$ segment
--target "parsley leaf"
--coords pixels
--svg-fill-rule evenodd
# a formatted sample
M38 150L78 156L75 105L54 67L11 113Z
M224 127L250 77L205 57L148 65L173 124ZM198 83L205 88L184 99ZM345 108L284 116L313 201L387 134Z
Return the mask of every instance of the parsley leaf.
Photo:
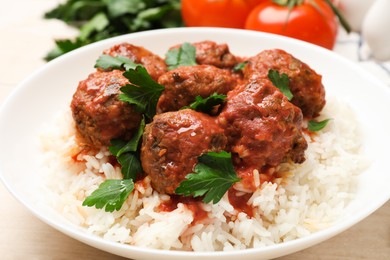
M109 24L110 23L107 16L102 12L100 12L95 15L86 23L80 28L80 34L78 38L82 41L86 41L90 36L92 33L97 32L103 31Z
M186 109L188 108L194 110L205 113L210 113L215 106L220 105L224 103L226 99L226 95L215 93L213 93L213 94L206 98L202 98L201 96L196 96L195 101L188 106L186 106L180 109Z
M122 140L117 139L111 140L111 146L108 148L112 155L116 156L118 161L122 166L121 170L124 179L131 179L135 180L138 173L142 172L142 168L139 156L139 144L143 134L145 125L145 119L142 119L139 127L137 132L132 139L127 142Z
M94 206L99 209L104 208L105 211L110 212L120 209L127 198L134 188L134 182L138 173L142 172L142 168L139 156L139 143L144 131L145 121L143 118L137 132L130 141L127 142L119 139L111 140L111 145L108 150L115 156L116 156L118 161L122 166L121 171L123 175L123 180L106 180L98 186L100 187L83 201L83 206Z
M248 62L249 61L246 61L239 63L234 66L233 71L233 72L237 72L243 70L247 64Z
M141 31L163 28L184 26L181 15L180 0L81 0L64 0L56 7L44 14L46 19L59 19L80 30L80 34L75 39L67 40L77 44L72 45L73 48L61 48L57 43L57 47L46 56L47 61L53 59L67 52L79 47L104 39L120 35Z
M175 69L181 66L192 66L197 65L196 60L196 48L192 45L189 43L183 43L179 48L175 48L171 49L167 52L165 61L168 66L168 69L171 70Z
M291 92L289 88L289 84L290 82L287 74L283 73L282 72L281 76L277 70L270 69L268 72L268 77L275 87L276 87L286 96L289 101L293 98L293 94Z
M124 76L129 79L130 83L124 86L120 89L123 93L118 96L120 100L134 105L137 112L143 113L150 119L152 119L156 112L156 108L158 100L161 94L165 88L153 80L144 67L138 66L134 69L130 69L123 73Z
M123 56L117 56L115 57L108 55L103 54L98 58L94 67L97 68L101 68L105 70L111 70L116 69L120 70L125 69L125 70L134 69L138 66L140 66L140 64L135 63L135 62L128 58Z
M212 201L214 204L218 203L230 187L236 182L241 181L234 170L231 159L231 154L224 151L219 153L213 152L209 152L200 156L198 159L198 163L195 167L195 173L191 173L186 176L186 180L182 181L175 191L176 194L180 195L189 196L191 195L196 197L205 195L203 202L208 203Z
M65 40L57 40L55 41L56 45L50 52L49 51L45 57L45 60L49 61L65 53L69 52L78 48L84 45L84 42L78 39L74 40L70 40L69 39Z
M308 123L308 130L312 132L320 131L321 130L328 124L331 119L326 119L324 120L319 122L312 120L311 119Z
M120 139L115 139L111 140L111 146L109 147L109 151L110 151L112 155L118 157L125 153L129 152L133 152L137 151L139 144L140 141L142 137L145 125L145 119L143 118L140 123L140 125L137 132L133 137L132 139L127 142Z
M129 195L134 189L134 185L133 180L129 179L121 180L114 179L116 180L106 180L99 185L98 189L92 192L92 194L85 199L82 204L84 206L90 206L88 207L94 206L99 209L103 208L107 212L112 212L115 210L119 210Z
M118 162L122 165L121 171L124 179L131 179L135 181L137 176L137 174L142 173L143 169L142 168L139 152L135 153L129 153L123 154L117 158Z

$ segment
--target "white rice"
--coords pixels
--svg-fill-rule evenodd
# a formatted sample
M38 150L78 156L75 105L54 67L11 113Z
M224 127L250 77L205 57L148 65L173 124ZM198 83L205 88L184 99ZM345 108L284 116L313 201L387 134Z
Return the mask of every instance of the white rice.
M236 211L229 201L226 194L218 204L202 204L203 208L208 214L208 219L193 223L193 212L179 202L177 209L169 212L160 212L156 210L161 203L170 199L167 195L159 194L151 188L149 178L145 177L142 184L136 184L134 189L121 209L112 213L91 207L82 206L83 199L94 191L104 179L121 179L121 170L108 162L109 152L104 148L96 154L78 155L79 162L75 162L70 157L79 150L76 143L74 126L69 109L63 112L44 129L41 136L42 146L45 154L43 184L46 193L44 197L51 206L76 225L84 227L87 232L101 236L107 240L144 247L160 249L205 251L234 250L256 247L263 247L303 237L332 225L342 217L346 206L354 196L358 174L366 167L366 162L360 153L361 143L357 124L352 111L347 105L333 98L328 98L327 104L322 113L322 118L332 118L329 124L318 134L307 138L309 145L306 155L306 161L300 165L282 165L282 171L288 173L274 183L260 183L259 173L255 171L254 182L258 188L247 202L255 209L252 218L243 213ZM239 183L234 186L239 194L245 192Z

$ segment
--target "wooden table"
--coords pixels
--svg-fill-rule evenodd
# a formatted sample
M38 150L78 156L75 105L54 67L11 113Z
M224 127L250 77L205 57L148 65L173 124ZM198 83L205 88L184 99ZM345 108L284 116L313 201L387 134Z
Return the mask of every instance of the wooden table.
M49 0L18 0L10 1L0 0L2 8L0 12L0 106L18 83L45 63L42 59L46 52L53 47L53 38L74 36L76 32L56 21L45 21L40 18L43 12L56 5L57 1ZM37 219L17 201L11 195L1 183L0 185L0 259L100 259L124 259L91 247L66 236ZM284 257L279 259L390 259L390 202L387 203L370 216L347 231L323 243L300 252Z

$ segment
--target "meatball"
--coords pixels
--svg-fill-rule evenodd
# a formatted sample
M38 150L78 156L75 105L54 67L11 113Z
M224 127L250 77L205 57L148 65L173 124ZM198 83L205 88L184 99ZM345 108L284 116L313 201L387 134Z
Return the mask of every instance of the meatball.
M225 130L225 134L228 138L228 146L233 155L235 165L237 171L241 178L253 178L252 172L255 169L259 170L261 174L263 169L267 169L274 168L283 162L290 160L296 163L301 163L305 160L304 155L307 145L302 133L301 128L303 117L300 109L288 101L286 97L267 79L260 79L243 85L228 93L227 101L226 105L219 116L219 123Z
M253 80L260 77L261 78L267 77L269 69L274 69L282 73L286 73L290 80L290 89L293 95L292 103L301 108L303 115L308 118L313 118L319 115L325 104L325 90L322 82L322 77L319 75L306 64L294 57L290 54L282 50L276 49L271 50L266 50L261 52L257 55L249 59L247 64L244 69L244 77L249 80Z
M127 79L122 75L123 71L115 70L110 72L97 71L89 75L88 78L80 82L71 102L71 108L78 132L87 144L98 147L110 144L110 139L117 138L129 139L138 127L142 116L134 110L133 106L118 99L118 94L120 87L129 83Z
M161 75L167 71L167 66L165 62L162 58L146 49L142 47L133 45L128 43L120 43L122 44L116 45L109 49L104 51L103 54L104 54L116 57L117 56L123 56L128 58L136 63L143 65L147 71L154 80L157 80Z
M177 111L164 113L155 116L152 123L146 125L143 137L143 141L141 151L141 156L142 166L146 174L150 176L153 188L159 192L169 194L174 194L175 189L179 186L180 182L184 180L186 175L193 172L195 166L198 161L198 157L204 153L211 151L218 152L225 148L227 141L223 129L219 127L214 118L196 111L188 109Z
M158 83L166 87L159 99L157 106L157 113L180 110L179 109L190 104L195 101L196 96L208 97L214 93L225 94L235 87L236 82L235 78L231 76L229 72L209 65L195 65L197 66L179 67L164 74L159 78Z
M236 57L232 54L230 52L229 48L227 44L218 44L212 41L203 41L201 42L191 43L196 49L196 60L197 64L212 65L219 68L228 69L232 69L235 65L241 61L238 57ZM177 48L181 45L172 47Z

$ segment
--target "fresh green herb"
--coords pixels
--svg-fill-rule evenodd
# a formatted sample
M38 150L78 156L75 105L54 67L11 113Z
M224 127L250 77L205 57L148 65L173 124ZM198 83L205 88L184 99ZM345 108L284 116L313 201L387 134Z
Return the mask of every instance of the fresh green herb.
M101 68L105 70L114 70L112 69L125 70L134 69L138 66L142 66L141 65L136 63L130 59L126 57L122 56L117 56L115 57L108 55L103 54L98 58L94 67L97 68Z
M182 181L179 186L175 191L176 194L187 196L193 195L192 196L196 197L205 195L203 202L208 203L212 201L215 204L219 202L223 196L232 185L240 180L235 171L234 170L231 159L231 154L224 151L220 152L221 153L210 152L200 156L198 159L198 163L195 167L195 173L191 173L186 176L186 180Z
M134 182L138 173L142 172L142 168L139 157L139 143L143 133L145 125L145 120L142 119L137 132L131 140L127 142L122 140L111 140L111 146L108 148L112 155L116 156L117 160L122 165L121 171L123 175L123 180L114 180L110 179L106 180L89 196L83 201L83 206L94 206L99 209L104 208L105 211L110 212L120 209L127 198L134 188Z
M201 112L206 113L210 113L213 109L216 106L220 105L224 103L226 99L226 95L215 93L213 93L213 94L206 98L202 98L201 96L196 96L195 101L188 106L183 107L182 109L187 109L187 108Z
M130 80L130 84L123 86L120 90L124 93L119 95L120 100L135 105L136 111L143 113L150 119L152 119L156 112L156 108L158 100L161 94L164 89L164 87L153 80L144 67L138 66L134 69L130 69L123 73L124 76Z
M85 23L80 29L80 33L78 38L82 41L84 41L88 40L89 36L93 34L94 32L98 32L103 30L108 26L110 22L107 16L102 12L98 13L92 17L92 19Z
M56 47L49 52L47 54L45 58L47 61L51 60L63 54L71 51L78 48L86 44L85 43L79 39L73 40L65 39L67 40L57 40L55 41L56 45Z
M243 70L247 64L248 62L249 61L246 61L239 63L234 66L233 71L233 72L237 72Z
M328 124L331 119L326 119L324 120L319 122L312 120L311 119L308 123L308 130L312 132L316 132L321 130Z
M175 48L171 49L167 52L165 61L168 66L168 69L171 70L181 66L190 66L197 65L196 60L196 48L192 45L189 43L183 43L179 48Z
M138 173L142 172L142 168L139 156L139 143L142 137L144 131L145 123L145 119L142 119L137 132L130 141L127 142L122 140L118 139L111 140L111 145L109 148L110 153L115 156L122 167L121 170L124 179L131 179L135 180Z
M176 27L183 26L180 11L180 0L67 0L50 11L45 14L45 19L59 19L80 30L79 36L71 40L69 39L60 41L56 41L56 48L49 53L46 57L47 61L53 59L65 53L87 44L111 37L134 32L162 28Z
M130 141L127 142L120 139L117 139L111 140L111 146L109 147L109 151L110 151L112 155L118 157L125 153L138 151L137 150L139 146L139 143L142 137L144 131L145 123L145 119L142 119L141 121L137 132Z
M276 87L286 96L288 100L291 100L293 98L293 94L291 92L289 88L289 84L290 82L287 74L283 73L282 72L281 76L277 70L270 69L268 72L268 77L275 87Z
M99 209L103 208L107 212L112 212L115 210L119 210L122 206L125 201L134 188L134 184L132 179L117 180L117 179L106 180L99 185L98 189L92 192L92 194L85 199L82 204L84 206L94 206Z

